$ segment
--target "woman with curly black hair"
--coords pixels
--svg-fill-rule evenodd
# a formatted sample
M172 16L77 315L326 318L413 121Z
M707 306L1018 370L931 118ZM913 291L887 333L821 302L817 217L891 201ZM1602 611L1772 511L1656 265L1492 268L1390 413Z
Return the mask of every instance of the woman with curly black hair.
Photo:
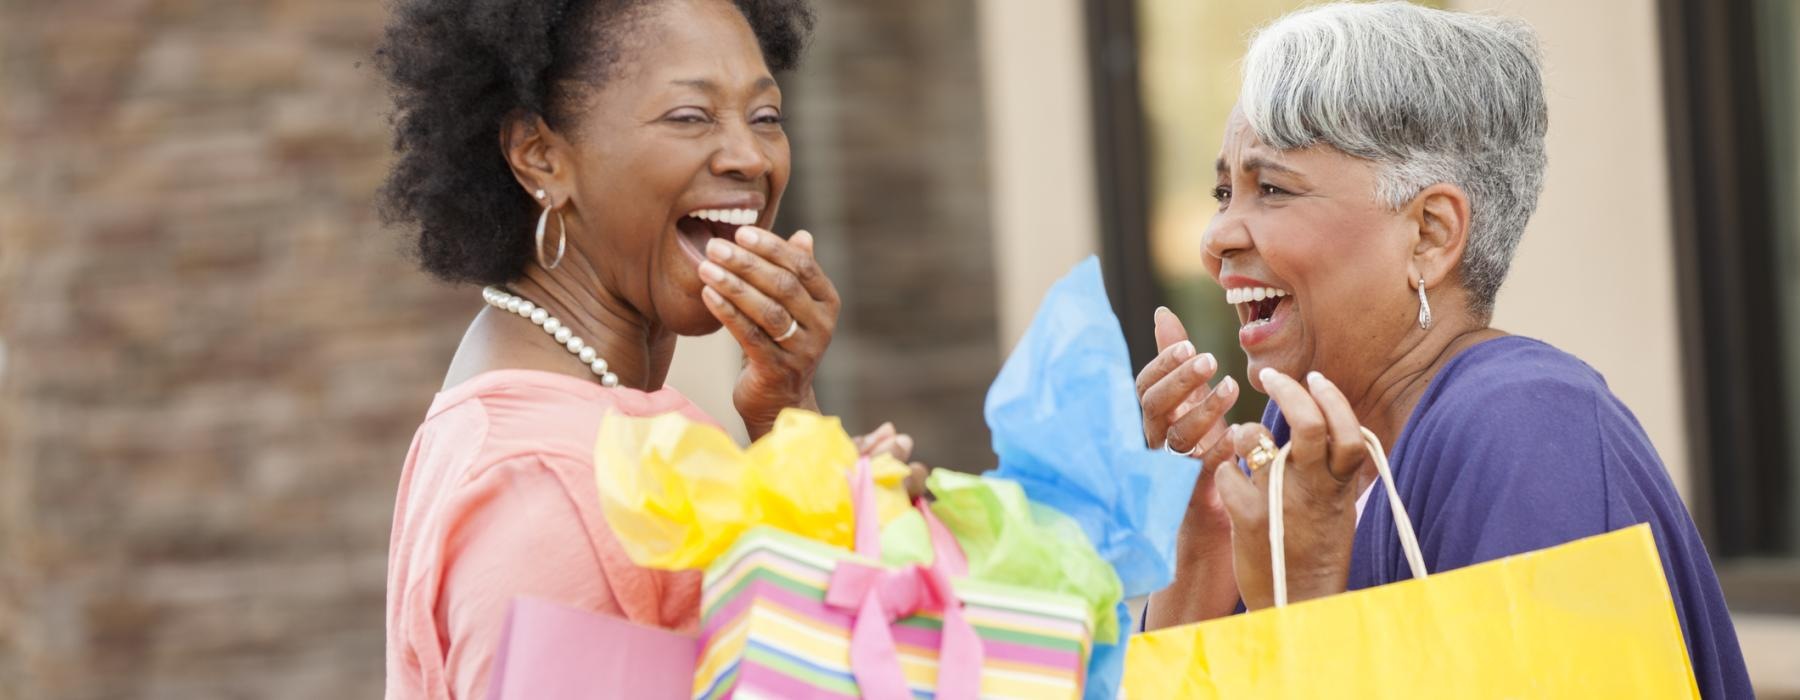
M387 624L388 697L469 697L482 695L506 607L515 596L530 595L661 627L692 629L698 620L698 577L635 568L601 518L593 477L593 442L602 414L681 414L712 421L665 382L678 336L729 330L747 358L733 391L734 405L753 438L767 431L783 407L817 408L811 380L834 330L840 297L813 257L813 236L803 231L786 240L770 231L791 170L779 88L771 73L794 66L814 19L802 0L398 0L377 61L395 88L398 157L382 196L385 218L416 231L422 266L445 280L485 285L486 308L474 318L409 453L400 484L390 550ZM886 427L863 442L869 450L910 451L910 440Z

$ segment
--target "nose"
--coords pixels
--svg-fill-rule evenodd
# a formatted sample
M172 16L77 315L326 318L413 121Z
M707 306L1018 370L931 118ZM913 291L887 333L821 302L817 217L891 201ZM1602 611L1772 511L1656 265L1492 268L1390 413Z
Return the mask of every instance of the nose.
M1214 216L1205 230L1202 241L1204 254L1221 261L1235 254L1251 248L1255 245L1243 218L1228 208Z
M762 143L746 122L732 121L719 130L720 143L711 163L711 169L714 175L747 181L754 181L763 177L772 169L773 163Z

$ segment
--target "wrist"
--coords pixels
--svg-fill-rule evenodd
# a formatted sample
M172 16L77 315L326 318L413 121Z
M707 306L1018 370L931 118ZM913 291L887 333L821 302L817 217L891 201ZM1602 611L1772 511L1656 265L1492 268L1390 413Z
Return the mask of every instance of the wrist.
M734 406L742 419L749 436L753 441L770 431L782 410L789 408L797 408L819 413L816 395L810 383L791 394L782 397L756 396L743 400L734 401Z

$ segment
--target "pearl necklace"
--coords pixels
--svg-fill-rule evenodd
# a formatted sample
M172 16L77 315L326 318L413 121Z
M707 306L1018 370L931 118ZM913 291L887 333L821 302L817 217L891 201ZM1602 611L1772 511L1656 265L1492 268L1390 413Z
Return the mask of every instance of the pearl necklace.
M508 292L496 286L488 286L483 291L484 300L490 305L529 320L550 335L589 368L592 373L600 378L602 385L608 388L615 388L620 383L617 375L611 372L605 359L599 357L596 349L588 345L567 326L544 309L523 298Z

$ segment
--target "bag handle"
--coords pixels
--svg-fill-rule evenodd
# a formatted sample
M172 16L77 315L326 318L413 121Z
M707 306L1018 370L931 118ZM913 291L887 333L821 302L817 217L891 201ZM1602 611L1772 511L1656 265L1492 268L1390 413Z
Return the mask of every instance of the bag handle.
M1413 526L1398 493L1388 460L1379 438L1367 428L1361 428L1363 441L1375 463L1380 481L1384 484L1403 550L1414 578L1421 579L1427 578L1428 574ZM1287 606L1287 592L1283 511L1283 479L1286 461L1292 446L1291 441L1279 449L1271 466L1268 488L1269 498L1269 530L1275 607Z

